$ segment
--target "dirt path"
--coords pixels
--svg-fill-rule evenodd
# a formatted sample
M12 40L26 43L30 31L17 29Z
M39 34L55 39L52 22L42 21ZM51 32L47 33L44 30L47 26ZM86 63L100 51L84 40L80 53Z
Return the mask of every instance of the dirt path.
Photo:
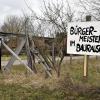
M83 59L83 56L75 56L73 57L71 58L73 59ZM6 66L8 62L9 61L1 61L2 66ZM17 65L22 64L17 60L16 60L13 65ZM70 57L66 57L65 56L64 61L69 60L70 60ZM21 60L25 63L27 63L27 60ZM94 56L90 56L90 58L96 57Z

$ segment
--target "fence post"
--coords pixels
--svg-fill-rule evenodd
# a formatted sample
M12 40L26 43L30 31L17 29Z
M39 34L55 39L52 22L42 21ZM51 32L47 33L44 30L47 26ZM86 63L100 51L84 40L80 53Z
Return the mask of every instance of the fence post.
M2 50L2 38L0 38L0 71L2 69L1 66L1 62Z
M88 76L88 64L89 56L88 55L84 55L84 76L83 74L84 78L87 78ZM91 16L89 15L87 16L86 17L86 21L91 21Z

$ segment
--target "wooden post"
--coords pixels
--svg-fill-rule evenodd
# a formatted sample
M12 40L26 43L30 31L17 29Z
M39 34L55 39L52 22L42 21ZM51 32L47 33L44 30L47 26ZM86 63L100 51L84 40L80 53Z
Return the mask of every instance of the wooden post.
M88 56L86 55L84 55L84 77L87 77L88 75Z
M26 66L28 65L24 63L18 56L18 55L15 54L6 44L2 41L3 46L14 56L16 57L16 60L17 58L20 62L21 63L25 66L27 70L28 70L32 73L34 72L28 67L30 66Z
M96 60L98 60L98 56L96 54Z
M52 58L53 66L55 66L55 45L53 41L52 46Z
M88 55L84 55L84 76L83 74L84 78L88 77L88 60L89 56ZM91 21L91 16L87 15L89 16L86 16L86 21Z
M25 38L21 38L23 37L19 38L20 43L17 47L15 51L15 54L18 55L20 54L18 53L20 53L22 49L25 44ZM14 57L13 55L7 64L4 68L4 70L10 70L10 68L11 68L13 64L16 59L15 55Z
M1 62L2 50L1 52L2 48L2 38L0 38L0 71L1 69Z
M72 56L74 55L70 54L70 65L72 65Z

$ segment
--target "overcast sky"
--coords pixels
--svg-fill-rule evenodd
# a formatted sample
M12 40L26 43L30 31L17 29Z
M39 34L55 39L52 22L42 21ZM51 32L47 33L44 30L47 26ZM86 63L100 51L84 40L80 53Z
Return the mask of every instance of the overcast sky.
M21 16L23 13L24 12L25 13L29 13L29 9L27 7L25 3L24 0L4 0L0 0L0 24L2 24L4 20L6 17L6 16L13 15ZM27 1L27 4L32 7L32 8L35 12L40 13L40 11L39 11L42 4L42 0L26 0L25 1ZM74 1L78 1L76 0L68 0L72 2ZM56 0L52 0L54 1Z
M3 22L6 17L6 16L11 15L16 15L20 16L24 13L22 12L27 13L28 12L29 14L29 11L24 1L25 0L0 0L0 24L3 23ZM39 13L40 3L41 5L41 0L26 0L29 6L30 5L32 8L33 9L37 12Z

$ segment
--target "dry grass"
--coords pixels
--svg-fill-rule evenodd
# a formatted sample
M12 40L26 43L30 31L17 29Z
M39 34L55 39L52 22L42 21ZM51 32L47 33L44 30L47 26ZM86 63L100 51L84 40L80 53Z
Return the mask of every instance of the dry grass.
M2 74L1 72L0 76L4 83L7 84L15 84L13 83L17 84L15 83L20 84L27 84L32 85L32 84L36 86L37 87L38 85L39 87L44 84L45 84L52 87L52 84L56 84L57 81L62 79L69 74L73 81L76 82L82 82L83 78L83 60L81 59L77 59L79 60L73 60L72 65L70 65L69 61L64 61L64 63L62 65L61 73L61 77L59 78L57 78L57 76L55 72L53 72L53 77L51 78L45 79L45 72L41 65L37 65L38 73L35 75L36 74L32 75L28 73L27 72L24 66L23 65L13 66L13 67L10 73L8 74ZM88 82L86 83L90 83L88 84L99 86L100 84L99 85L100 81L100 59L99 57L97 61L95 58L91 58L90 60L89 58L88 78ZM2 82L1 80L0 82ZM37 86L36 85L37 83Z
M15 66L14 65L10 73L4 74L6 73L0 73L0 89L2 86L2 89L0 91L2 92L0 95L1 95L5 96L2 91L3 88L9 92L8 94L11 95L12 93L15 97L16 90L18 87L18 92L19 90L21 94L17 93L16 98L18 98L13 100L16 100L20 98L19 95L21 95L23 91L26 91L24 95L26 96L24 97L30 97L30 99L27 98L27 100L46 100L48 99L46 98L52 98L48 100L99 100L99 95L98 95L100 91L100 58L99 58L96 60L95 58L91 58L90 60L89 58L89 64L88 79L85 83L83 80L83 59L73 60L72 65L70 65L69 61L64 61L63 65L62 63L61 73L61 77L59 78L57 78L57 76L55 72L53 72L53 76L54 77L45 79L45 72L41 65L39 65L37 64L38 73L36 75L32 75L28 73L23 65ZM7 88L9 88L10 89L13 85L13 89L12 89L8 91ZM7 98L8 99L0 99L3 100L11 100ZM27 91L31 91L29 92L27 94ZM21 99L19 100L23 100L25 99ZM11 96L10 96L8 97L13 97ZM94 98L98 97L97 98L97 99ZM7 96L7 94L5 95ZM35 98L34 96L35 94ZM37 98L38 96L38 99ZM34 98L36 99L33 99ZM41 99L42 98L44 99Z

